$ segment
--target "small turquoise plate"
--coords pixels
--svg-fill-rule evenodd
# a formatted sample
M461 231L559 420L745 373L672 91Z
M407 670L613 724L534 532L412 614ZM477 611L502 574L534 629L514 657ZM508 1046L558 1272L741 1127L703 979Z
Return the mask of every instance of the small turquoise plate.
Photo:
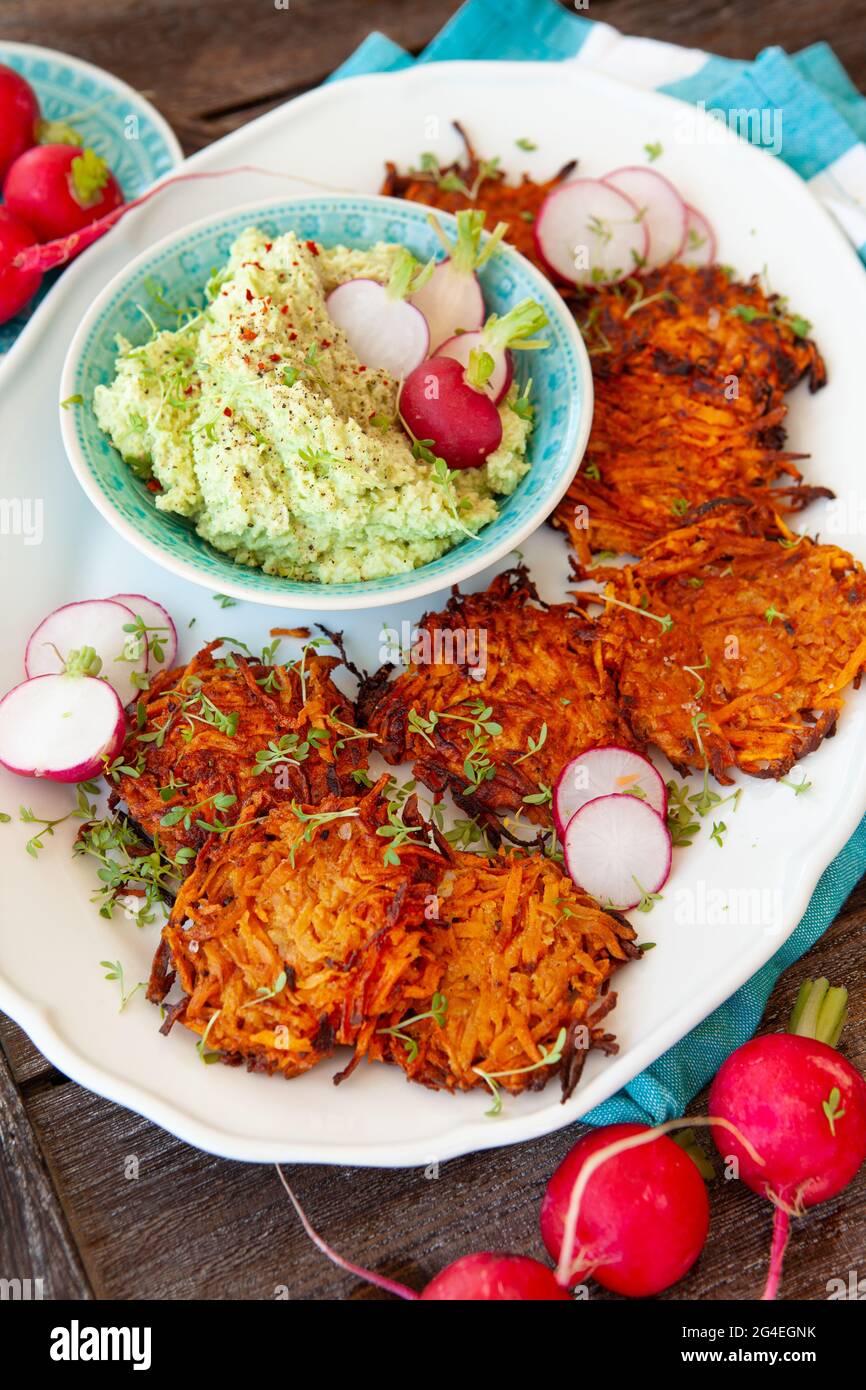
M423 206L376 196L328 195L249 205L203 221L164 239L128 265L102 292L79 327L66 357L60 400L80 395L85 403L60 411L64 444L76 475L93 504L118 532L165 569L217 592L273 606L327 610L370 608L428 594L469 578L520 545L549 515L568 487L586 446L592 414L592 380L589 362L575 322L552 284L523 257L508 246L500 248L483 269L481 279L487 311L501 315L528 295L542 303L550 323L543 334L551 345L543 351L517 354L516 378L522 383L531 374L535 421L529 451L532 468L511 496L500 501L500 517L435 561L404 574L354 583L331 584L291 581L236 564L199 537L186 523L154 508L153 497L99 430L91 406L95 386L112 381L118 333L137 344L146 340L150 330L136 306L149 301L146 281L158 281L168 302L200 302L212 268L226 262L234 239L253 224L274 237L288 230L323 244L365 248L379 241L402 243L423 261L441 249ZM445 230L454 234L453 218L442 216Z

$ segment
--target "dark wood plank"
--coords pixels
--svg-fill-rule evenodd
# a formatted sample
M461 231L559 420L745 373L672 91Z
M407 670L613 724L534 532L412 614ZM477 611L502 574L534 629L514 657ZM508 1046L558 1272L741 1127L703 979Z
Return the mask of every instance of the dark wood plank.
M48 1078L56 1078L58 1074L53 1066L38 1050L19 1026L3 1014L0 1014L0 1048L5 1054L14 1079L19 1086Z
M0 1214L0 1278L30 1281L28 1296L50 1299L89 1299L92 1295L82 1262L20 1096L4 1057L0 1053Z

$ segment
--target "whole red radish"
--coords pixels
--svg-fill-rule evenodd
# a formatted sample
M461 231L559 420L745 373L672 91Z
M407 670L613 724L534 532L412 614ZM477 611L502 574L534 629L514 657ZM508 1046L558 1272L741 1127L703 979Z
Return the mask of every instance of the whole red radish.
M434 357L423 362L406 377L399 398L399 412L405 426L416 439L423 441L453 469L481 467L502 441L502 422L496 405L480 390L471 385L464 366L453 358Z
M459 1301L571 1301L570 1296L556 1281L552 1270L532 1258L502 1253L482 1252L464 1256L445 1268L429 1282L420 1295L422 1301L438 1300Z
M107 163L91 149L61 144L34 146L18 157L7 172L3 188L4 199L9 210L28 224L42 243L65 236L82 229L123 204L123 194Z
M791 1217L835 1195L847 1186L866 1158L866 1082L856 1069L834 1049L846 1012L847 990L830 988L826 978L804 984L791 1019L792 1032L765 1035L746 1042L723 1063L711 1087L709 1102L711 1114L732 1120L764 1161L759 1166L733 1135L714 1134L716 1144L725 1160L736 1160L736 1174L753 1190L768 1197L776 1207L770 1269L764 1298L776 1297Z
M701 1253L709 1226L709 1204L705 1184L693 1159L667 1135L659 1135L639 1147L611 1154L588 1178L579 1207L572 1250L575 1263L571 1283L590 1275L605 1288L632 1297L646 1297L661 1292L683 1277ZM600 1128L584 1136L573 1148L549 1181L541 1211L541 1234L552 1258L560 1261L569 1205L580 1172L593 1155L634 1136L653 1133L647 1125L620 1124Z
M4 208L0 206L0 324L8 321L26 305L37 291L43 278L41 272L33 270L27 271L17 269L11 262L22 249L36 244L36 237L30 228Z
M0 180L4 177L9 166L25 151L35 144L40 114L38 98L29 83L10 67L0 64Z

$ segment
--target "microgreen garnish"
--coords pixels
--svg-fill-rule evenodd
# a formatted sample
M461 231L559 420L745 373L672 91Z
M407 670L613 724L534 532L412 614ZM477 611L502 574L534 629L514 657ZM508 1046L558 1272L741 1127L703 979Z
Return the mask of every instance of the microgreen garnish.
M502 1091L496 1082L503 1078L531 1073L544 1067L558 1064L562 1058L567 1035L566 1028L562 1028L549 1052L544 1045L540 1045L541 1058L536 1062L520 1068L489 1073L477 1066L471 1069L482 1078L490 1090L493 1098L493 1106L485 1113L492 1118L498 1116L502 1110Z
M775 619L783 620L787 619L788 615L776 609L772 602L769 607L764 611L764 616L768 624L772 625Z
M664 896L660 893L646 890L640 883L634 875L632 875L633 880L641 896L636 909L643 913L649 913L657 901L661 901Z
M658 141L645 143L643 147L649 162L653 162L659 158L663 152L663 145Z
M722 848L724 843L723 837L728 828L724 821L713 822L710 838L717 843Z
M118 982L121 1000L118 1012L123 1012L126 1006L138 990L144 987L144 982L139 982L129 991L125 992L123 967L120 961L110 961L104 960L99 963L107 972L104 978L109 981Z
M802 778L798 783L786 778L780 779L781 783L793 789L796 796L803 794L809 790L813 785L811 781L807 780L805 773Z
M232 607L237 606L237 601L226 595L221 593L217 593L212 596L214 601L217 602L222 609L226 609Z
M831 1135L836 1138L835 1122L843 1117L846 1113L844 1108L840 1108L841 1094L839 1088L833 1087L828 1098L822 1102L822 1109L830 1128Z
M705 680L699 673L710 668L710 661L708 656L700 666L683 666L682 669L694 677L698 684L695 694L695 699L699 699L703 696L705 689Z
M534 407L530 399L532 380L528 379L524 387L523 392L508 402L511 410L521 419L531 423L534 416Z
M397 866L401 863L399 851L403 846L426 848L426 840L413 837L414 827L406 826L402 818L400 803L392 800L387 805L388 825L377 827L376 834L390 840L383 853L383 862L387 865Z
M542 805L552 803L552 789L548 786L544 784L539 784L540 790L536 793L528 794L521 799L524 804L537 805Z
M404 1043L406 1051L406 1059L408 1063L414 1063L420 1053L417 1040L404 1031L410 1026L431 1019L441 1028L444 1024L447 1011L447 1000L445 996L437 992L433 996L429 1010L402 1020L399 1026L377 1029L377 1033L395 1037Z
M19 806L19 819L22 824L37 825L41 827L26 843L26 852L34 858L38 858L38 852L45 848L45 839L53 837L56 827L71 819L90 821L96 814L96 806L88 800L88 796L97 794L98 788L92 783L82 783L76 787L76 804L74 808L62 816L52 819L37 817L31 808L23 805Z
M287 973L284 969L278 975L272 987L262 986L258 987L254 998L239 1006L238 1013L255 1004L261 1004L281 993L287 983Z
M353 818L359 816L359 811L357 807L331 812L318 812L306 813L297 802L293 801L291 805L292 812L306 826L301 839L305 842L310 843L316 830L325 825L338 820ZM292 868L296 867L295 858L298 845L292 847L289 857Z
M521 137L515 140L516 147L528 152L534 151L538 149L537 144L527 137Z
M686 498L677 498L671 505L671 511L674 516L681 517L685 515L689 509L689 504Z
M637 606L616 598L607 593L598 596L597 603L610 603L643 617L649 618L659 623L663 633L669 632L674 624L674 620L669 614L659 615L646 608Z
M67 410L73 405L84 404L84 397L80 394L74 394L60 402L60 406L62 409Z
M183 805L172 808L161 817L160 824L163 828L171 828L181 823L186 831L191 829L195 812L210 804L216 812L230 809L237 801L237 795L228 793L217 793L189 806ZM210 831L221 831L227 828L227 823L217 820L209 822L202 818L195 818L196 827Z
M535 739L530 735L527 742L527 751L514 760L516 764L520 762L540 751L546 742L548 734L548 727L546 722L543 722L537 739Z
M168 907L173 900L177 884L196 852L190 847L180 848L174 860L163 851L157 837L152 847L143 845L140 834L123 819L109 817L102 820L93 820L81 828L74 846L75 854L86 854L96 859L100 867L96 873L101 885L93 896L94 901L100 902L100 916L111 919L118 900L131 893L138 905L134 917L140 927L156 921L155 910Z
M221 1014L222 1010L218 1009L211 1016L205 1030L196 1046L196 1050L202 1062L208 1065L219 1061L221 1054L215 1051L207 1052L206 1049L207 1040L214 1024Z
M298 764L306 759L310 751L310 742L306 740L302 741L297 733L283 735L277 740L270 740L266 748L255 753L255 765L252 770L252 775L256 776L261 775L287 763Z

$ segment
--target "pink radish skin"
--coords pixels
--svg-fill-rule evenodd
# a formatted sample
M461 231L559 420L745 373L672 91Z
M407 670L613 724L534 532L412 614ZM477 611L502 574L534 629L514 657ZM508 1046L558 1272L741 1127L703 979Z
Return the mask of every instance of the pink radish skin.
M141 594L116 594L111 597L111 601L119 603L130 609L135 616L141 618L147 630L146 637L148 643L147 674L152 675L163 669L170 669L174 664L177 656L178 646L177 630L173 620L168 612L160 603ZM157 655L157 649L162 651L161 660Z
M36 293L43 278L39 271L18 269L12 263L15 257L26 249L36 244L36 238L31 229L4 208L0 206L0 324L5 323L23 309Z
M637 907L645 894L660 892L670 873L672 854L671 835L662 817L646 803L631 795L619 794L598 797L584 804L569 821L562 841L566 868L575 883L604 905L624 912Z
M774 1299L779 1286L791 1215L835 1196L848 1185L866 1158L866 1082L853 1066L832 1047L812 1037L776 1033L749 1040L721 1065L708 1096L711 1112L735 1124L765 1162L759 1166L734 1136L716 1135L716 1145L723 1157L736 1159L739 1177L754 1191L768 1197L776 1206L770 1268L763 1299Z
M99 188L80 182L81 159L85 152L79 147L55 144L35 146L18 157L8 170L3 186L3 195L8 210L32 227L41 243L72 234L99 220L122 205L123 195L119 185L106 164L103 170L103 183Z
M629 749L611 745L586 750L565 765L554 787L552 807L557 833L562 841L568 823L581 806L601 795L644 793L639 797L664 819L667 813L667 790L664 780L649 759ZM633 786L637 793L628 792Z
M432 1279L420 1295L421 1301L571 1301L569 1293L557 1283L552 1270L530 1257L488 1252L482 1252L465 1256L448 1266Z
M91 647L102 660L101 674L110 682L125 706L137 697L141 687L134 678L142 679L147 672L148 648L146 638L136 639L124 630L125 625L135 622L135 615L129 607L113 600L87 600L65 605L48 615L29 638L25 653L25 672L28 677L61 673L71 652ZM138 650L132 650L137 639ZM123 659L124 653L134 659Z
M344 332L353 351L364 366L388 372L395 380L406 376L426 358L430 345L430 337L426 319L420 309L402 299L389 298L386 287L375 281L367 279L355 279L338 286L326 298L326 309L333 323Z
M456 214L457 236L452 245L434 214L428 220L442 243L447 258L438 264L427 282L410 295L410 301L424 314L429 326L431 347L442 343L459 331L473 331L481 328L484 320L485 308L477 271L490 260L508 228L506 222L499 222L483 244L485 213L478 209L464 209Z
M10 67L0 64L0 181L13 161L36 143L41 112L38 99L29 83L19 74Z
M715 234L708 220L698 210L686 204L687 215L686 234L678 259L684 264L699 267L707 266L715 263L717 254L717 242Z
M641 219L638 205L628 196L601 180L577 179L561 185L549 194L540 209L533 227L536 250L552 276L571 284L588 286L616 283L635 273L636 268L645 263L649 242L647 230ZM577 264L579 248L586 248L588 265Z
M671 1139L662 1134L641 1147L614 1154L589 1176L579 1210L571 1258L579 1262L571 1277L572 1284L590 1275L604 1287L630 1297L651 1297L678 1282L693 1265L703 1249L709 1227L709 1205L706 1186L692 1158ZM560 1260L570 1199L579 1173L591 1155L626 1137L651 1132L646 1125L620 1124L601 1128L584 1136L569 1153L549 1181L541 1209L541 1235L552 1258Z
M530 298L525 298L501 317L493 313L480 331L456 335L441 346L435 356L452 358L463 365L468 383L476 389L482 391L498 404L510 386L513 375L513 366L510 348L525 350L540 350L550 346L547 341L533 336L547 325L548 319L542 307Z
M686 239L687 223L687 211L685 203L672 183L657 171L640 166L626 166L605 175L604 182L630 198L641 211L643 223L648 234L648 242L643 269L653 269L677 259Z
M406 378L399 396L399 413L406 427L416 439L433 441L429 447L453 469L480 467L499 446L502 439L502 422L497 408L488 397L468 384L462 365L452 358L436 357L423 362Z
M366 1269L348 1260L332 1248L314 1228L279 1166L275 1165L278 1177L309 1239L333 1264L349 1273L404 1300L447 1301L510 1301L570 1300L569 1294L556 1282L552 1270L527 1257L485 1252L464 1256L448 1266L430 1281L420 1295L408 1286Z
M119 753L126 735L126 718L118 696L106 681L89 676L43 675L26 681L13 688L0 702L0 763L14 774L68 783L86 781L100 774Z

